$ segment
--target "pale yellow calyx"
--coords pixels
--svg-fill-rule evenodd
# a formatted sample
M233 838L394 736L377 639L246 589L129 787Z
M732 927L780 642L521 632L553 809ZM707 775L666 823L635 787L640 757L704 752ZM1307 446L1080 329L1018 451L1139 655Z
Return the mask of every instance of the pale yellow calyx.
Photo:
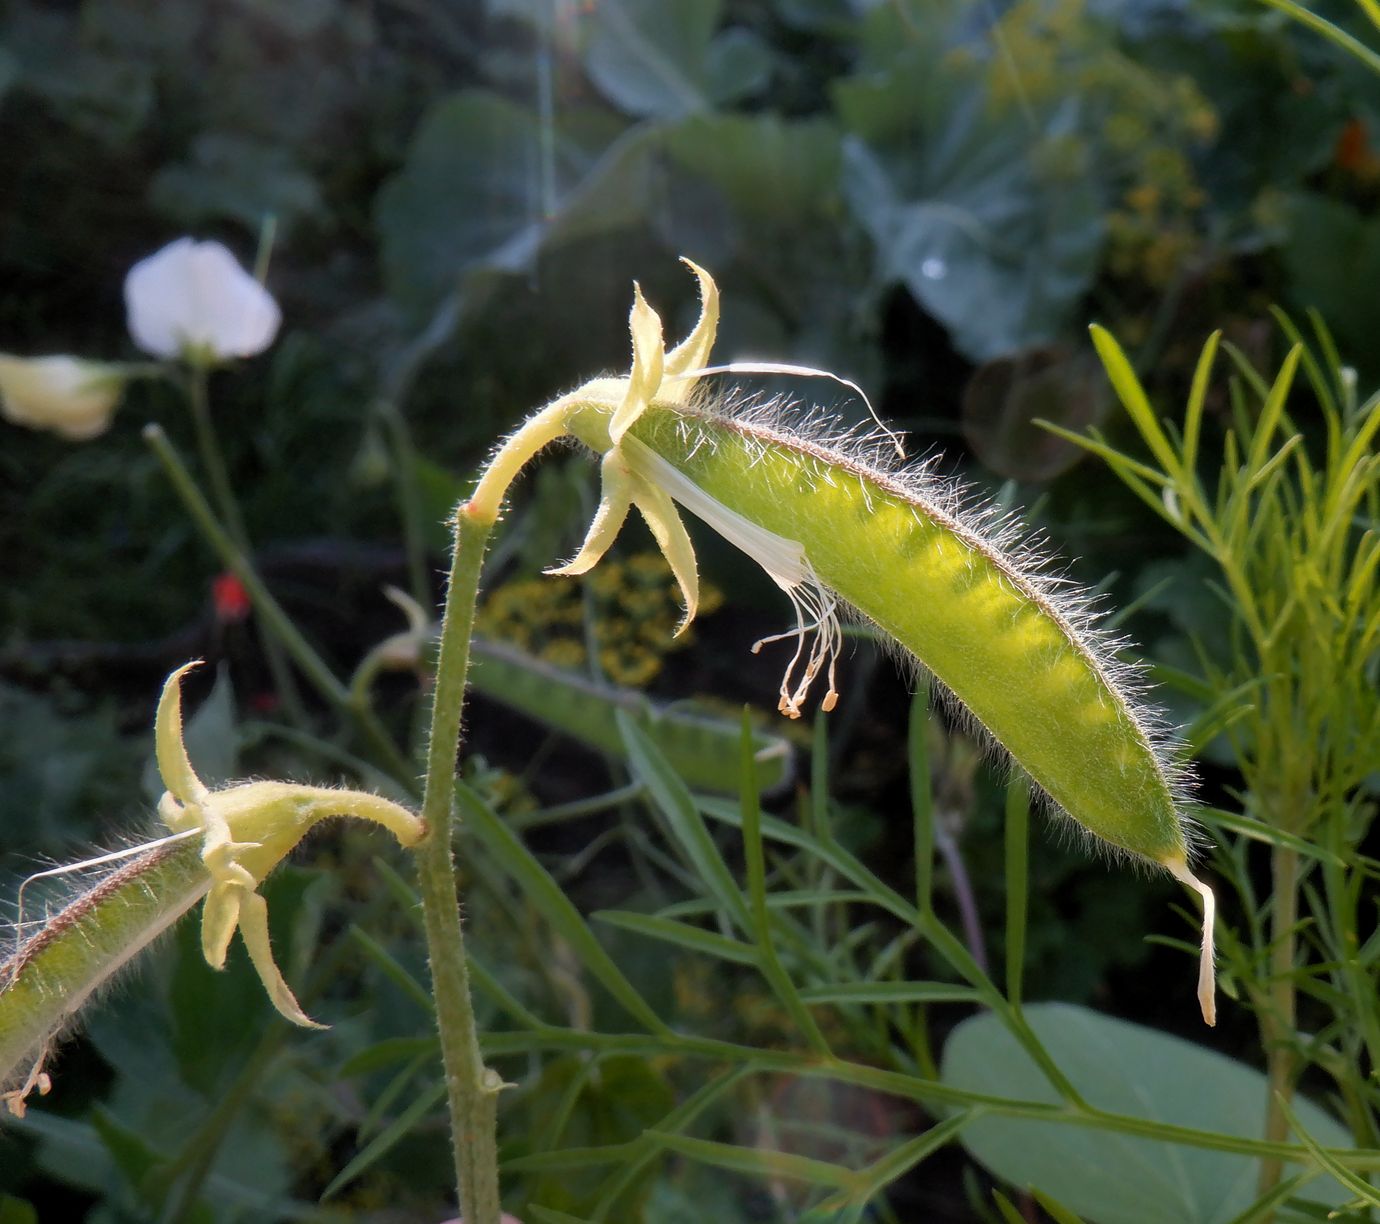
M608 426L608 445L601 464L601 500L581 548L569 562L546 572L566 576L584 574L602 559L634 507L641 513L677 579L685 604L685 614L676 632L683 633L693 620L698 606L698 572L692 544L669 493L643 470L638 470L627 450L628 430L653 402L683 403L695 385L694 371L704 365L714 341L718 319L718 291L710 275L689 260L684 260L700 281L701 311L698 322L683 342L667 354L661 321L636 285L629 321L633 362L626 380L596 379L567 398L573 401L607 401L619 396Z
M305 1014L278 968L271 950L266 903L256 888L318 821L336 814L372 820L391 831L404 846L415 845L425 835L425 825L417 816L391 801L370 793L271 781L237 783L215 790L208 789L194 771L183 740L180 681L194 663L179 668L168 677L159 702L155 726L156 759L166 790L158 805L160 816L174 833L202 832L202 860L212 881L203 909L202 944L204 957L215 968L223 967L233 933L239 929L252 962L276 1009L289 1021L307 1027L320 1027Z

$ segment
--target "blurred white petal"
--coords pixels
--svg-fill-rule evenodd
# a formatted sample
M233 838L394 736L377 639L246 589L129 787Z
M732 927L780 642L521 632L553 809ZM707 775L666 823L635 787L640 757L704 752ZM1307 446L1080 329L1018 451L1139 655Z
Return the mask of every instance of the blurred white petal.
M198 358L248 357L263 351L273 342L281 322L281 311L271 294L242 267L223 244L181 238L136 264L127 275L124 288L129 330L136 344L144 351L161 358L189 357Z

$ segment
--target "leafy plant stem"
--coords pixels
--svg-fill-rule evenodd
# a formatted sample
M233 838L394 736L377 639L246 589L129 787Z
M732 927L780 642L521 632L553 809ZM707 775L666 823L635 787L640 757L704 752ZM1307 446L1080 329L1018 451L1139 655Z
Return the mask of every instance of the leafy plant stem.
M1297 1062L1296 1045L1295 932L1298 916L1299 855L1289 847L1275 846L1272 853L1273 912L1271 930L1269 1006L1261 1013L1262 1044L1265 1048L1270 1091L1264 1136L1268 1142L1283 1143L1289 1132L1288 1103L1292 1097ZM1277 1157L1267 1157L1261 1164L1258 1192L1263 1196L1274 1188L1282 1174L1282 1161Z
M211 416L209 402L209 368L196 363L185 381L200 462L209 479L214 502L231 538L246 557L251 553L250 543L242 512L234 492ZM306 725L306 712L294 677L277 639L265 624L256 601L255 608L260 638L275 690L280 696L291 721L300 726Z
M161 427L151 424L144 428L144 438L161 463L189 515L226 568L243 583L265 628L277 639L318 692L328 703L354 720L361 733L400 784L415 794L415 772L370 708L359 708L351 702L348 688L339 680L274 598L258 574L245 550L237 543L209 505L186 466Z

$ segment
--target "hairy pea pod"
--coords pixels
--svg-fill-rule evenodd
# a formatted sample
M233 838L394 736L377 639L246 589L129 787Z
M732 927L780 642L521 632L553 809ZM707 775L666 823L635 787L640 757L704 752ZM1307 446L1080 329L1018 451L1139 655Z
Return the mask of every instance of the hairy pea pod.
M201 843L186 838L165 840L131 858L90 888L80 892L18 944L0 964L0 1087L17 1070L28 1069L22 1084L2 1097L14 1112L22 1114L24 1099L33 1088L46 1089L42 1068L48 1048L86 1002L124 966L205 896L212 882L201 860Z
M961 488L937 479L926 465L897 467L885 446L845 436L830 440L811 417L802 431L779 404L662 406L652 403L621 444L640 473L757 557L797 607L796 649L781 687L781 709L794 716L814 679L827 670L831 706L840 606L851 607L936 678L970 718L1028 774L1052 804L1110 851L1160 865L1203 897L1204 919L1198 993L1205 1021L1215 1023L1212 891L1190 871L1189 779L1172 736L1155 708L1144 700L1138 671L1116 657L1121 643L1097 628L1090 599L1058 576L1009 519L974 509Z
M802 546L819 591L813 602L827 606L832 592L876 625L937 678L1061 809L1109 846L1160 863L1186 856L1184 775L1155 712L1140 701L1134 672L1115 658L1112 643L1093 629L1087 601L1049 578L1008 526L995 528L961 509L961 498L922 468L887 472L875 458L852 455L793 433L777 413L742 415L653 409L633 429L639 440L710 497L749 521Z

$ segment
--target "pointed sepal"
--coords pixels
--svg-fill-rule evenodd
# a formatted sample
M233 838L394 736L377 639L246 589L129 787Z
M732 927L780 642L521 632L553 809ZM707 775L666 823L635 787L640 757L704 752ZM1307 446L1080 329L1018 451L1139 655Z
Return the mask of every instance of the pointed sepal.
M195 772L185 748L180 687L182 676L200 665L200 661L193 661L176 669L165 682L158 705L155 722L155 752L158 768L167 791L181 804L191 805L200 804L209 792Z
M685 604L684 616L675 633L677 637L688 628L696 614L698 603L698 578L697 563L690 537L670 496L658 486L637 477L640 486L634 502L651 530L679 585Z
M627 518L636 486L634 478L628 470L620 452L616 448L606 453L602 462L601 499L584 541L576 556L562 566L549 569L545 573L555 576L579 576L589 571L600 561L614 541Z
M665 353L661 320L642 295L639 286L634 285L634 305L630 312L629 321L633 350L633 362L624 399L614 414L609 429L612 444L616 448L626 431L646 409L660 388L663 376Z
M267 904L263 897L254 891L242 895L240 911L240 931L252 963L275 1008L285 1019L301 1027L319 1029L327 1027L311 1019L301 1007L274 960L270 943Z
M709 273L689 259L682 257L682 262L687 265L699 280L701 300L700 316L694 328L686 338L666 355L664 363L664 384L657 394L659 400L670 403L684 403L695 386L696 379L682 377L693 371L703 369L709 365L709 358L716 336L719 317L719 293L716 285Z

